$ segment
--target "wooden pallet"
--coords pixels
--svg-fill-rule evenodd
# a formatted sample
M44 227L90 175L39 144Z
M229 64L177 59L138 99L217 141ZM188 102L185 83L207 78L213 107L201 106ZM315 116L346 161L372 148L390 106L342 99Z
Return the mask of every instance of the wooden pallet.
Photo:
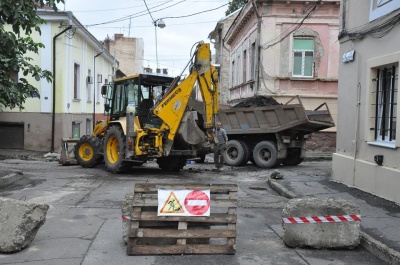
M128 255L152 255L175 254L234 254L236 249L237 198L237 192L238 188L236 184L216 184L212 185L184 184L180 185L166 184L158 184L136 183L134 189L134 195L132 205L128 239L127 252ZM210 190L210 216L157 216L158 200L157 195L158 189L177 190Z

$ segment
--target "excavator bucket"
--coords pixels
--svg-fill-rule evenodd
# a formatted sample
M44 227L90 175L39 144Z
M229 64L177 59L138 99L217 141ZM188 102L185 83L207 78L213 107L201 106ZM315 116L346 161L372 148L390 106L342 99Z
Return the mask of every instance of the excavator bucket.
M78 141L78 139L65 139L65 138L61 140L61 146L62 146L59 163L62 165L74 165L78 164L77 160L75 159L74 148Z

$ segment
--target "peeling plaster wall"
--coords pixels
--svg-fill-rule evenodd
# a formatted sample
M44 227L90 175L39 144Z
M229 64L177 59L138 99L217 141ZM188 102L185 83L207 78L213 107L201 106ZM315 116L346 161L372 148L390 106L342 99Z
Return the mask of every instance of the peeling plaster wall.
M337 110L338 66L339 62L339 43L337 39L339 28L339 1L329 1L321 5L316 5L316 13L304 20L299 29L295 28L303 19L307 12L311 10L317 1L255 1L258 5L258 13L262 16L260 44L259 88L251 86L257 83L253 77L253 84L249 84L248 79L241 76L243 71L251 77L250 63L247 64L248 69L242 71L243 63L238 58L243 58L243 51L249 47L249 39L253 36L255 42L257 35L257 17L250 2L246 5L226 38L229 44L231 57L230 66L229 104L235 104L239 99L259 95L272 96L280 102L284 103L293 96L300 95L306 109L312 109L324 102L328 102L329 108L334 119L336 122ZM314 58L314 76L301 78L292 76L293 54L293 40L295 36L313 37L315 41ZM236 72L232 68L232 60L235 60ZM336 128L326 130L335 132ZM232 82L233 78L237 82Z

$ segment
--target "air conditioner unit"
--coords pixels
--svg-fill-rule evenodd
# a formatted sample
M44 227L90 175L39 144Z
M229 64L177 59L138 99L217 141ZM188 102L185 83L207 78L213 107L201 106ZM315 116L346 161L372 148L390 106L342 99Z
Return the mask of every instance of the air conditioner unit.
M93 79L92 76L87 76L87 84L92 84L93 83Z

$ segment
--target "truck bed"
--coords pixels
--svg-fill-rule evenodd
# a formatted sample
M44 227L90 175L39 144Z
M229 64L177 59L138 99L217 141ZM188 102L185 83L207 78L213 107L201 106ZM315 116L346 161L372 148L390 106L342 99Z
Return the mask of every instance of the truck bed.
M217 119L222 122L223 127L227 132L229 134L254 134L275 133L287 130L293 130L301 132L305 134L315 132L335 126L333 120L325 102L316 109L311 111L306 111L301 103L297 104L289 104L292 100L288 101L290 102L282 105L242 108L221 108L217 115ZM321 110L324 105L327 108Z

